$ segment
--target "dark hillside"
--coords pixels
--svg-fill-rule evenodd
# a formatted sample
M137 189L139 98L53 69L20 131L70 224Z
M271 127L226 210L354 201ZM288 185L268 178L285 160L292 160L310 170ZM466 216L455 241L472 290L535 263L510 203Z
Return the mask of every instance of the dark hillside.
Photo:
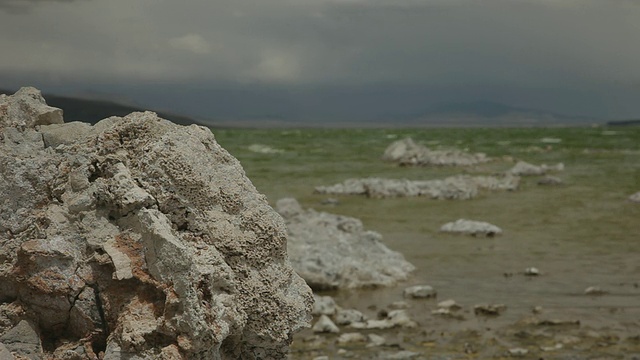
M145 109L133 106L121 104L115 102L103 100L85 99L73 97L60 96L49 94L43 94L48 105L62 109L64 113L64 118L65 122L78 121L88 122L94 124L103 119L112 116L125 116L133 112L136 112L149 110L154 111L153 109ZM156 111L160 117L164 118L178 124L187 125L200 123L194 119L186 116L177 115L169 113ZM0 94L12 95L14 91L0 89Z

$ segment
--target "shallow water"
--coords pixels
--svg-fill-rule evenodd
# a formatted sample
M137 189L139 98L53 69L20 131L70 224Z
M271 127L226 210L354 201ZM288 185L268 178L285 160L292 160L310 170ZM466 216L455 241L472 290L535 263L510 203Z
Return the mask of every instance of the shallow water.
M306 130L284 135L276 130L238 133L232 132L216 136L223 145L239 158L256 187L273 203L283 196L296 196L304 207L361 218L366 228L381 232L388 247L402 253L417 268L411 278L395 287L331 292L341 307L358 309L372 317L393 302L402 300L402 289L413 284L429 284L438 291L438 299L409 300L409 313L419 324L418 329L398 329L376 332L387 337L392 347L336 346L334 335L325 336L316 344L310 331L303 332L295 337L292 358L312 358L318 355L329 355L333 358L384 358L384 354L406 349L431 357L435 354L451 354L441 358L464 356L486 358L503 357L505 349L518 346L529 349L531 358L549 357L539 347L562 343L562 336L578 337L553 354L581 358L583 354L616 358L640 354L640 205L627 201L628 196L640 190L640 128L616 129L616 136L602 136L602 129L500 129L498 134L488 131L479 136L467 129L437 130L438 144L485 152L497 159L490 164L469 168L402 168L380 162L379 157L390 140L387 135L403 132L390 130L350 131L342 130L338 132ZM379 176L393 178L427 179L440 178L459 173L484 174L502 171L512 167L516 158L535 164L565 162L566 170L555 175L563 179L565 185L549 187L538 186L536 177L524 178L520 190L513 192L486 192L469 201L440 201L423 198L372 199L356 196L338 197L339 206L321 205L326 196L313 194L313 185L329 185L353 177ZM486 221L501 227L505 234L491 238L452 235L438 232L440 225L459 218ZM463 307L460 320L431 315L438 300L453 299ZM580 326L530 327L533 306L542 306L538 319L580 321ZM507 310L498 317L478 317L473 314L473 306L482 303L498 303L507 305ZM244 150L254 141L286 151L281 155L250 154ZM419 139L434 141L432 130L405 130ZM586 296L584 290L595 285L608 292L601 296ZM527 267L539 268L541 276L529 277L522 274ZM544 136L562 140L550 146L539 144ZM466 344L475 344L476 350L465 349ZM477 345L487 343L482 351Z

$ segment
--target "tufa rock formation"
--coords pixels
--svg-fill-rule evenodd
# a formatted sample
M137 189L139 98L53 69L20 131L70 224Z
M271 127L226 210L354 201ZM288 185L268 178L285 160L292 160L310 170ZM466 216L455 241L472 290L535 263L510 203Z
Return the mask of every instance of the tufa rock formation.
M211 132L202 126L178 126L149 112L105 119L93 126L81 123L63 124L61 110L48 107L37 89L24 88L12 96L0 96L0 352L36 359L284 359L294 331L309 325L312 297L310 289L291 267L286 252L287 236L284 222L248 180L238 161L217 144Z
M383 160L400 164L398 165L411 166L469 166L487 162L491 160L483 153L478 153L472 154L467 152L456 150L432 150L422 145L417 144L410 138L405 138L394 142L387 147L382 157Z
M277 202L276 209L285 219L289 234L288 252L293 266L314 290L322 290L342 288L353 288L371 286L385 286L392 285L401 280L405 280L415 267L404 259L402 254L388 249L382 242L382 237L378 232L364 230L361 221L354 218L310 210L303 210L295 199L285 198Z
M416 180L398 179L370 178L348 179L343 182L329 186L319 186L315 188L315 193L338 195L365 195L372 198L425 196L436 199L468 200L476 197L481 189L494 190L515 190L519 187L520 177L508 175L498 177L492 176L475 176L461 175L449 177L441 180Z

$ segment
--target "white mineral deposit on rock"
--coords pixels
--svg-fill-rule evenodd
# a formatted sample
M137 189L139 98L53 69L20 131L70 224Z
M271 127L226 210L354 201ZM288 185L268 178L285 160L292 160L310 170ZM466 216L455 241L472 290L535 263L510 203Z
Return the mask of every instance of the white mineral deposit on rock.
M47 106L38 89L24 88L12 96L0 96L0 253L3 259L0 269L0 313L25 314L13 318L29 322L47 345L42 356L49 359L96 358L98 352L104 352L104 359L230 359L285 358L293 333L309 324L312 301L311 290L292 268L286 254L287 234L284 222L246 177L238 161L218 145L209 129L198 126L178 126L149 112L105 119L93 126L77 123L63 124L61 110ZM24 327L24 322L1 322L0 335L10 336ZM78 354L63 357L67 347Z
M360 220L354 218L310 210L303 210L295 199L288 198L277 201L276 207L285 219L289 234L288 251L291 262L297 273L304 278L314 290L376 286L389 286L407 278L409 273L416 268L404 259L403 255L388 248L382 243L382 237L379 233L365 230Z
M502 234L502 229L492 224L486 222L463 219L459 219L454 222L450 222L445 224L440 227L440 232L445 232L467 234L475 236L483 236L490 237Z

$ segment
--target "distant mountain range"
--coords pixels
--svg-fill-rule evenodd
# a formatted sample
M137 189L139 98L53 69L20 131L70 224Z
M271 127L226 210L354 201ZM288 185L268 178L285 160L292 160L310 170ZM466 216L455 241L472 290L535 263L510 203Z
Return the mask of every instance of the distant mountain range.
M44 93L43 95L48 105L62 109L65 122L78 121L86 122L94 124L103 119L113 116L125 116L133 112L137 112L151 110L107 100L91 99L53 95ZM160 111L156 111L159 116L175 123L184 125L197 124L201 123L188 116L178 115ZM1 89L0 94L5 94L9 95L15 92Z
M257 98L254 108L251 95L242 106L232 106L239 109L239 114L220 107L226 102L211 102L209 98L221 98L210 95L190 101L201 100L198 104L211 103L212 107L206 116L201 112L193 117L162 111L156 111L159 116L179 124L200 124L218 127L313 127L321 126L328 127L373 127L396 126L413 127L436 126L538 126L583 125L605 123L599 119L577 116L569 116L542 110L515 107L491 101L457 102L447 102L425 107L421 110L404 110L398 109L384 114L376 113L371 109L367 110L367 106L380 106L363 100L348 107L326 110L334 114L314 117L314 113L305 112L302 107L282 106L267 109ZM49 105L63 109L65 121L81 121L93 123L110 116L123 116L136 111L155 110L127 104L112 100L54 95L55 94L42 94ZM340 114L359 111L360 107L369 113L365 116L345 116ZM293 101L302 95L290 94ZM11 94L12 91L0 90L0 93ZM188 107L179 112L187 112Z
M510 106L500 103L488 101L475 101L473 102L452 102L436 104L428 108L423 112L409 117L408 122L413 123L425 122L434 125L501 126L541 126L564 125L580 125L602 123L600 119L582 116L570 116L537 109L530 109Z

